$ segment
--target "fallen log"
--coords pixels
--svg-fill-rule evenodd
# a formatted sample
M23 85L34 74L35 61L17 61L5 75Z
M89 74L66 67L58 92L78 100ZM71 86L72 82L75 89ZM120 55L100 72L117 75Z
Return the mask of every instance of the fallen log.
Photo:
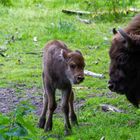
M124 113L124 110L121 110L111 105L106 104L102 104L100 105L103 111L105 112L110 111L115 112Z
M0 56L5 57L5 54L4 54L7 50L8 49L4 46L0 46Z
M0 54L3 58L4 57L6 56L4 54L0 52Z
M26 52L25 54L38 55L42 54L40 53L42 52Z
M105 136L104 136L99 140L105 140Z
M134 8L130 8L126 11L129 12L139 13L140 11L140 9Z
M98 16L100 16L106 14L114 14L114 12L115 11L111 11L107 12L109 11L105 11L99 12L101 11L97 12L82 11L70 10L66 9L62 9L62 12L67 14L74 15L92 15L93 17ZM140 11L140 9L134 8L130 8L126 10L117 9L115 12L115 13L119 13L117 14L122 13L127 13L128 14L130 12L139 13Z
M78 19L79 21L84 23L87 24L91 24L92 23L91 20L87 19L82 19L79 17L77 17L77 21Z
M62 12L68 14L82 15L89 15L94 14L92 12L84 11L78 11L72 10L62 9Z
M104 78L104 76L105 75L96 73L86 70L84 70L84 74L88 76L91 76L97 78Z

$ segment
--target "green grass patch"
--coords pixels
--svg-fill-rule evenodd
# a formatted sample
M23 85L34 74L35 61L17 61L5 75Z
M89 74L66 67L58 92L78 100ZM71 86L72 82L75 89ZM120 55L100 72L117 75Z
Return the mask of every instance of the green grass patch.
M46 1L38 0L24 0L16 1L8 0L11 2L10 6L6 4L6 6L0 3L0 49L5 57L0 55L0 89L6 88L13 89L18 93L16 96L25 96L29 89L37 88L38 89L42 89L42 80L41 76L42 70L42 50L47 41L55 39L63 40L71 50L80 50L84 56L86 64L86 69L97 73L101 73L105 75L104 79L93 78L86 76L85 81L81 84L77 86L74 86L75 100L78 105L75 107L79 122L79 127L72 127L72 135L65 137L63 132L64 130L62 112L56 113L54 116L54 124L53 131L46 133L37 127L39 116L34 113L38 109L31 104L30 100L24 101L27 103L16 104L16 110L11 109L11 113L5 115L0 113L0 140L46 140L44 139L53 140L59 139L60 140L100 140L103 136L108 140L140 140L140 124L139 120L140 110L136 109L127 101L125 97L110 92L107 86L108 78L109 58L108 53L110 46L110 41L112 37L112 28L115 27L117 28L126 26L129 21L134 14L134 13L127 14L122 14L122 18L117 19L118 22L114 21L111 16L105 15L96 17L92 16L80 16L80 18L84 18L92 20L92 24L85 24L77 20L77 15L67 15L61 12L63 9L86 10L86 8L82 7L83 1L77 0L44 0ZM102 104L109 104L119 108L125 111L125 113L103 112L100 106ZM32 94L39 97L41 93L37 91L32 91ZM57 99L61 98L61 95L57 94ZM140 2L136 2L138 7L140 7ZM82 106L79 109L78 106Z

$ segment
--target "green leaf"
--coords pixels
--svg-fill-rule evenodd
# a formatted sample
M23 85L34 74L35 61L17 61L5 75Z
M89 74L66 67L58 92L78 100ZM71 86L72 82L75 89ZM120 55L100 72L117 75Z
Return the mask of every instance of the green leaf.
M0 140L6 140L1 134L0 135Z
M25 129L27 128L25 128L19 123L18 122L16 127L11 129L10 131L5 134L8 136L19 136L17 137L26 136L28 135L28 131Z
M0 130L4 129L5 128L7 127L4 125L0 125Z
M0 115L0 124L3 124L1 125L5 124L9 124L9 118L4 115Z
M19 116L17 120L20 124L24 125L25 128L29 130L27 131L29 131L33 134L36 134L36 131L34 126L32 126L30 121L25 121L20 115L20 118Z

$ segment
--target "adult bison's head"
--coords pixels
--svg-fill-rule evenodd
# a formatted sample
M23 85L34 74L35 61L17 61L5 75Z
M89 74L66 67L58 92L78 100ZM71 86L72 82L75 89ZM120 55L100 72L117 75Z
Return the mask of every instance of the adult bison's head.
M109 74L110 78L109 82L109 86L108 86L110 90L116 92L120 94L125 94L128 100L134 105L138 107L140 99L140 37L139 35L135 35L129 34L124 31L121 29L120 28L117 32L114 28L113 30L114 36L113 38L111 47L109 53L110 58L111 62L110 63L110 67Z

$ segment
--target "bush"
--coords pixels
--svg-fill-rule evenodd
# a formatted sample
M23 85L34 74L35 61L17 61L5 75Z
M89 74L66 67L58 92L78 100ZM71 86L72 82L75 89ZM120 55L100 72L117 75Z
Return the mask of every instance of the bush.
M115 13L116 11L121 9L125 10L130 6L136 2L134 1L138 1L136 0L103 0L105 1L101 0L88 0L83 2L86 4L84 4L86 9L94 12L97 11L108 10L109 12L112 11Z
M11 6L24 7L29 7L35 4L43 3L45 1L41 0L0 0L0 4L1 4L5 6Z
M95 13L95 15L103 15L105 12L105 16L107 14L112 15L115 17L113 18L118 18L119 16L119 14L126 13L127 13L128 8L130 8L130 6L134 6L135 2L139 0L103 0L105 1L101 0L88 0L81 3L81 8L84 8L82 9L87 10Z
M12 140L27 139L29 140L29 138L36 139L37 136L36 127L33 126L31 120L29 119L29 115L34 109L34 107L28 103L26 102L28 101L24 101L20 103L15 110L16 111L10 112L12 113L8 115L4 115L0 114L0 140Z
M1 4L5 6L12 6L12 1L10 0L0 0L0 4Z

